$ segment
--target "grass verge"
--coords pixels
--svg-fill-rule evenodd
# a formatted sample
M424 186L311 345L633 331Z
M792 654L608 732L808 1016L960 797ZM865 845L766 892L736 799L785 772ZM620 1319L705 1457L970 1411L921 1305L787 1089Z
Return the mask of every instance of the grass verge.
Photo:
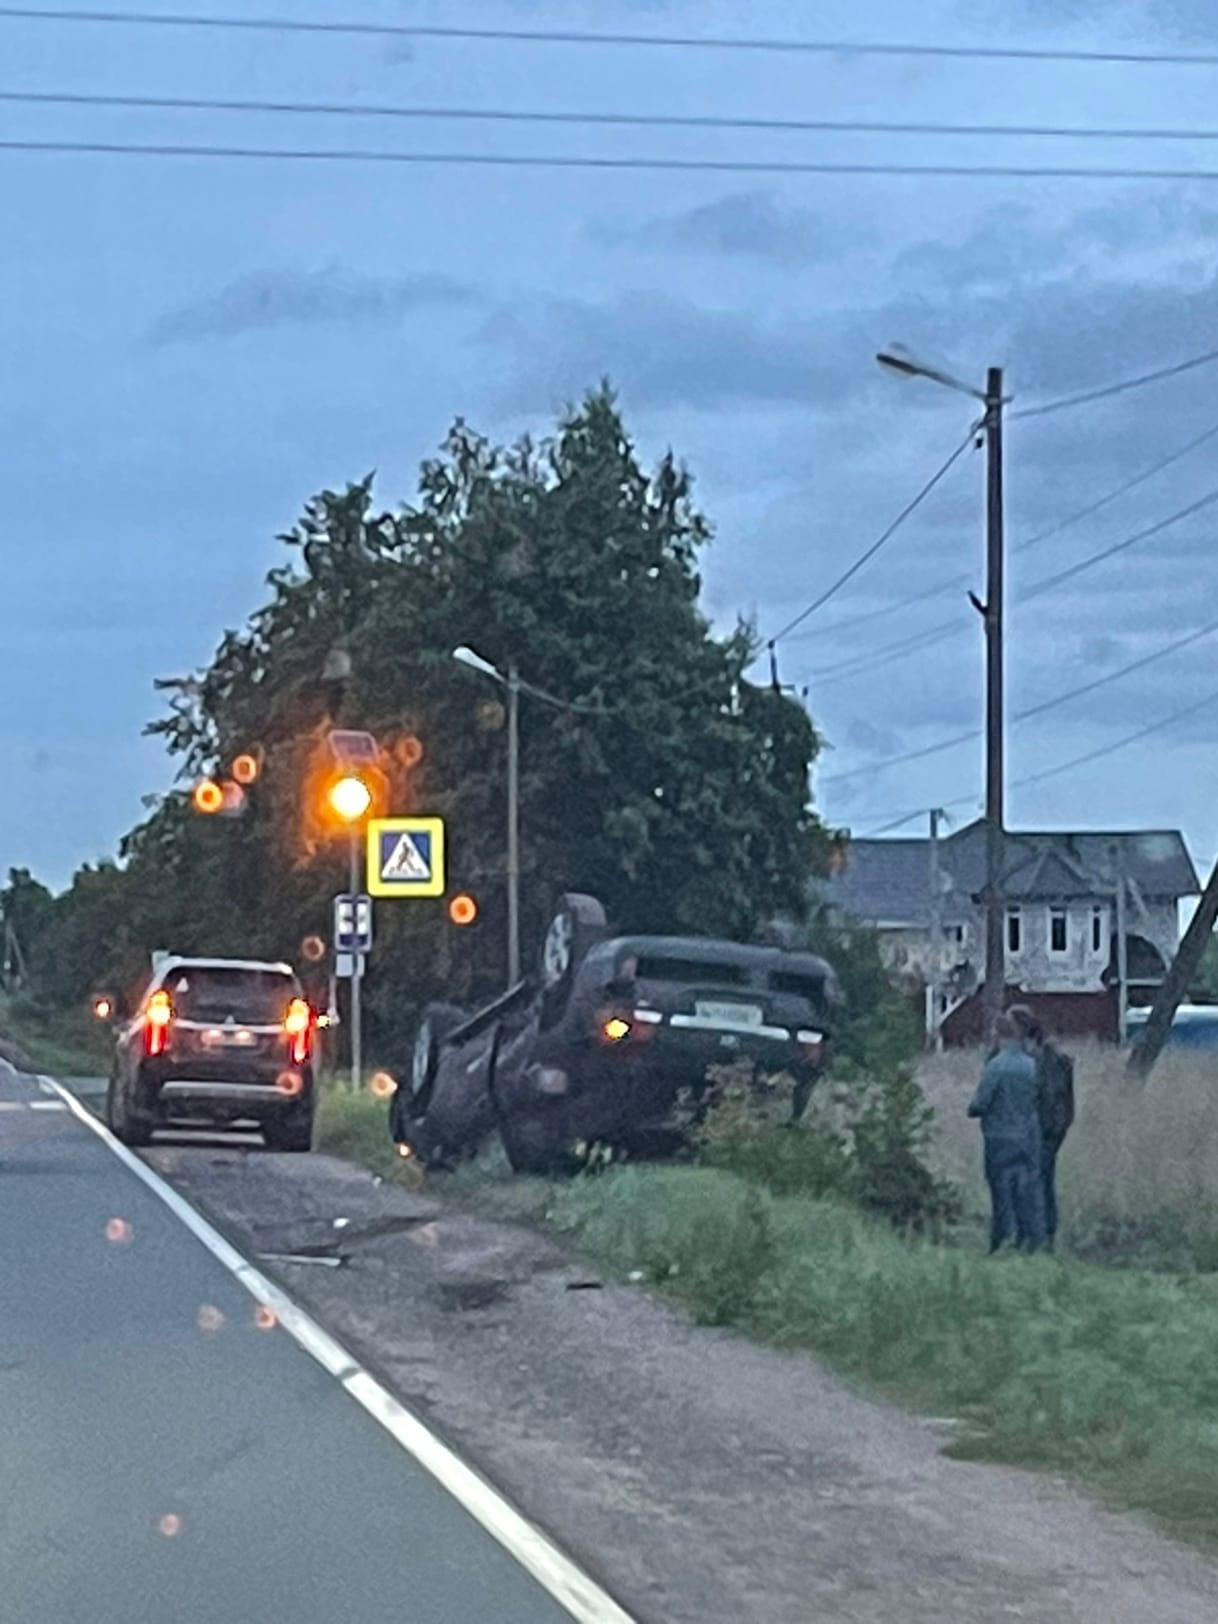
M908 1239L848 1208L804 1198L775 1199L745 1180L717 1170L636 1167L575 1181L556 1197L556 1221L616 1272L640 1276L682 1302L699 1321L735 1327L781 1346L813 1349L840 1371L911 1407L959 1417L967 1429L954 1454L1064 1472L1079 1478L1114 1504L1148 1513L1172 1533L1218 1548L1218 1378L1211 1353L1218 1337L1218 1293L1203 1280L1062 1264L1048 1257L991 1259L967 1249Z
M106 1074L109 1070L113 1038L109 1029L86 1012L47 1009L26 999L0 999L0 1035L12 1045L16 1053L35 1070L60 1077L86 1077Z

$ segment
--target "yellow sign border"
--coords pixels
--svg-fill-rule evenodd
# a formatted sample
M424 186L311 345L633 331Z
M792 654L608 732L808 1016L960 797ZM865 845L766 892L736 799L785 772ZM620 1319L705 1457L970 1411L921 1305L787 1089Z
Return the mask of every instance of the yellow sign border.
M392 817L370 820L366 828L365 855L365 877L367 894L378 898L433 898L442 896L446 888L445 824L443 818L435 816L420 817ZM412 880L385 882L380 875L380 836L385 833L402 834L427 834L431 842L431 875L427 881Z

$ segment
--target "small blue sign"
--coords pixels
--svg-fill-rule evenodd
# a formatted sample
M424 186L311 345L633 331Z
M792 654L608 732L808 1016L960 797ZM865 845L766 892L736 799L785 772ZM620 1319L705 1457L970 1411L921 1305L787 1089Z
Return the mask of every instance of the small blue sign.
M333 946L336 954L368 954L371 950L373 939L373 919L372 898L367 895L340 894L334 898L333 932Z

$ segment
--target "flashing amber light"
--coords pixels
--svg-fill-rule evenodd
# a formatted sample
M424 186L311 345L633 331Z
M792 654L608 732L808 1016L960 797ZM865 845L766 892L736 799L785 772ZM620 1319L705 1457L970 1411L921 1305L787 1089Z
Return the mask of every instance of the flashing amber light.
M102 996L95 999L92 1007L94 1016L101 1021L109 1018L113 1011L112 1001L107 997Z
M347 775L333 782L328 791L327 798L330 808L344 822L355 823L368 812L372 802L372 792L362 778L352 775Z
M370 1090L374 1097L381 1099L389 1099L397 1090L398 1084L391 1074L384 1071L377 1071L370 1080Z
M449 904L448 912L451 921L457 926L468 926L476 920L478 913L478 907L474 898L467 894L461 894L452 898Z
M231 766L232 777L239 785L246 786L253 784L258 779L260 771L259 761L254 754L246 752L235 757Z
M404 1160L412 1159L414 1154L412 1147L408 1144L399 1142L396 1148L398 1157Z
M614 1016L607 1019L602 1026L602 1034L609 1042L619 1042L625 1039L631 1032L631 1023L623 1018Z
M195 810L208 815L219 813L225 805L225 795L222 786L213 779L204 779L195 786L192 799Z

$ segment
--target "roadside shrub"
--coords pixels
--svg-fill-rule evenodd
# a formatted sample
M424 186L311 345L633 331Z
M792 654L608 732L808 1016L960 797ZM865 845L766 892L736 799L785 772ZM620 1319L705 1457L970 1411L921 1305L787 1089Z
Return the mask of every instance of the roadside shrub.
M711 1168L624 1168L578 1179L558 1192L553 1213L555 1222L563 1229L578 1231L584 1240L626 1274L637 1273L649 1284L665 1286L683 1300L700 1323L718 1325L736 1324L746 1317L777 1255L772 1203L767 1193L742 1179Z
M756 1077L746 1064L713 1069L700 1114L690 1133L695 1155L704 1166L720 1168L761 1184L773 1194L844 1198L906 1232L937 1232L960 1216L960 1200L954 1186L930 1170L925 1156L935 1117L909 1070L899 1066L877 1076L855 1073L817 1090L802 1121L791 1121L792 1083L790 1077Z

